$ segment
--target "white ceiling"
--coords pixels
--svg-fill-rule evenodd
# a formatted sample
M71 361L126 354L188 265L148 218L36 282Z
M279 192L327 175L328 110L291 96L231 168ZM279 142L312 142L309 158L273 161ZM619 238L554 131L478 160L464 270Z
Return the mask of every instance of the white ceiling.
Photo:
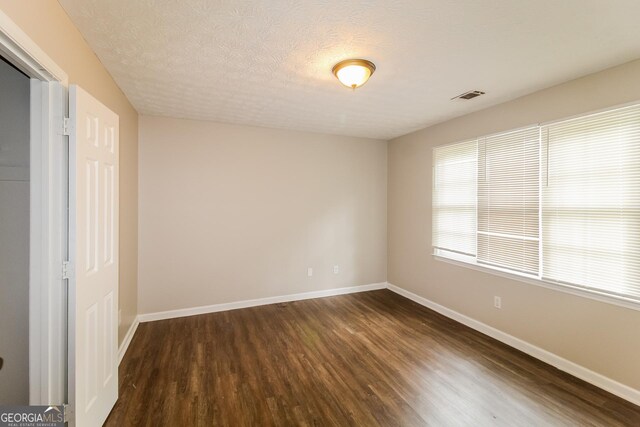
M636 0L257 0L59 0L67 12L137 110L146 114L387 139L640 57L640 1ZM373 61L378 69L367 85L353 92L341 85L330 72L336 61L360 56ZM488 94L470 101L449 101L453 96L476 88Z

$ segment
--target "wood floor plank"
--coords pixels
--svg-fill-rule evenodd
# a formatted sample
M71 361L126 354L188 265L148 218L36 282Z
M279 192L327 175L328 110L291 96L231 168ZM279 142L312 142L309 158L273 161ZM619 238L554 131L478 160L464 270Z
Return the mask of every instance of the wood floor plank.
M120 397L105 424L109 426L420 426L640 426L640 408L426 308L387 290L279 304L140 324L120 367Z

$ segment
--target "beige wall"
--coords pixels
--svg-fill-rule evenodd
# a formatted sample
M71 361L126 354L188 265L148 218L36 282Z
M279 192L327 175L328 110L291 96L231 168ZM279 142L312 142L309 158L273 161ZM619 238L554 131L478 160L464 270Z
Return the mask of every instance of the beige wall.
M120 116L120 289L119 304L122 311L122 323L119 329L120 343L136 315L137 303L137 162L138 114L118 87L56 0L38 0L34 1L0 0L0 9L28 34L31 39L69 75L69 84L78 84Z
M395 139L389 143L388 224L388 282L485 323L636 389L640 389L640 312L508 279L435 260L431 255L431 230L432 146L573 115L640 99L640 60L576 80ZM493 295L501 295L503 308L499 310L493 308Z
M386 280L386 225L387 143L382 141L185 120L140 116L140 239L139 312L146 313L381 282ZM333 274L333 264L341 266L339 275ZM312 278L307 277L307 266L315 270Z

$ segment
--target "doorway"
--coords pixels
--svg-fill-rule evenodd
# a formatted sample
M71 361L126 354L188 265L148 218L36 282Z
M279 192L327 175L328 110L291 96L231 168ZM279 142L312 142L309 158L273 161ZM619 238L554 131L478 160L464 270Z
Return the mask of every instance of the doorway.
M64 261L68 259L68 143L63 124L67 109L66 88L69 76L0 10L0 69L8 80L0 91L0 102L7 101L1 115L9 119L0 124L0 194L5 200L0 199L0 353L2 366L0 370L0 404L58 405L66 402L67 283L64 272Z
M27 405L29 401L29 258L30 166L30 79L0 55L0 131L0 345L0 405Z
M62 405L70 425L101 425L117 398L118 386L118 266L119 230L118 223L119 117L77 85L68 85L68 76L18 27L0 9L0 55L28 78L28 170L24 172L28 189L22 204L24 223L16 227L28 240L21 254L28 252L28 306L20 308L19 326L28 325L28 343L20 344L23 357L20 404L25 400L24 381L28 382L28 405ZM0 299L16 306L19 299L2 295ZM28 354L28 361L24 360L25 347Z

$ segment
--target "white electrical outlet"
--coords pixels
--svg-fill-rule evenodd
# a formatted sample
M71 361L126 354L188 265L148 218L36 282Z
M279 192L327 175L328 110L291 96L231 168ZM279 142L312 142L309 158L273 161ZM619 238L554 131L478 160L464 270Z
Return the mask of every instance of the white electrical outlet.
M499 296L494 296L494 307L498 309L501 309L501 297Z
M339 265L334 265L333 269L333 273L335 274L339 274Z
M309 267L307 271L307 273L308 277L312 277L313 275L313 268Z

